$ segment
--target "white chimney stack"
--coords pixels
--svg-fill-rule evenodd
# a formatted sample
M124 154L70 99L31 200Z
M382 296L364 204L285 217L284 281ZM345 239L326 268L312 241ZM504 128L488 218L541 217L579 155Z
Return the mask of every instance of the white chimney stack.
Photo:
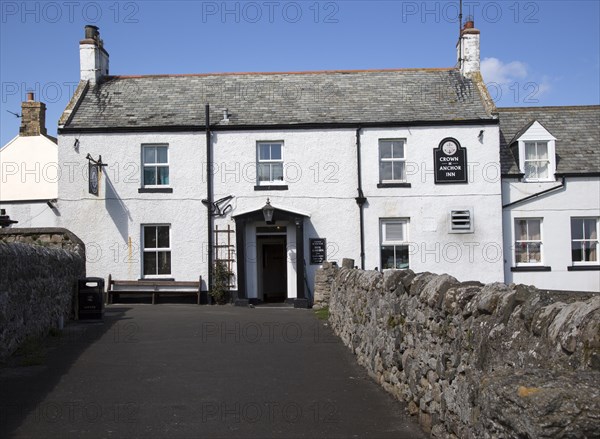
M89 81L93 83L97 82L101 77L108 75L109 71L109 54L103 47L103 42L99 36L99 31L98 27L90 25L85 25L85 39L80 41L80 79Z
M475 73L480 73L480 31L474 28L474 23L473 18L469 17L462 28L460 34L459 42L457 44L457 52L458 64L461 74L466 77L470 77Z

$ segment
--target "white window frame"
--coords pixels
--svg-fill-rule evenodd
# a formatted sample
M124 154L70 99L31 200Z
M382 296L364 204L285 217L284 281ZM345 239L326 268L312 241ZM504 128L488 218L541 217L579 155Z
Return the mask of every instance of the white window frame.
M549 182L556 181L555 175L556 171L556 161L555 144L556 138L543 127L539 122L535 121L526 132L521 135L518 139L519 163L521 172L524 176L522 181L527 182ZM548 175L546 178L526 177L526 144L530 143L547 143L548 165Z
M514 239L513 242L514 246L513 253L514 266L519 267L527 267L544 266L544 246L543 242L544 238L543 227L543 218L539 217L520 217L514 218L513 225L513 235ZM517 246L521 243L538 243L539 241L540 247L540 262L518 262L517 257ZM524 239L526 240L517 240L517 221L539 221L540 225L540 239L538 240Z
M570 218L570 231L571 253L571 259L573 266L598 265L600 264L600 240L598 234L600 230L600 217L593 217L577 216ZM595 245L596 261L574 261L572 256L573 244L575 242L594 242L594 239L573 239L573 220L595 220L596 226L596 234Z
M394 248L394 270L397 264L397 247L406 246L409 252L408 257L408 266L401 269L406 269L410 268L410 248L408 238L410 218L382 218L380 221L380 241L379 250L380 266L382 270L391 268L384 268L384 262L381 257L382 249L385 245L386 247L393 246ZM387 225L392 223L402 224L402 228L403 240L399 241L397 240L387 240Z
M256 144L256 173L257 185L261 186L262 185L270 186L277 185L285 185L285 172L284 163L285 165L284 156L284 141L257 141ZM267 164L272 165L281 163L282 171L282 180L276 180L260 181L260 164ZM260 159L260 149L261 145L280 145L281 151L281 159L276 160L270 159ZM272 168L270 165L270 178L272 178Z
M525 174L524 179L527 181L537 182L538 181L548 181L553 180L550 178L551 174L551 163L549 149L549 141L524 141L523 144L524 155L523 162L523 173ZM539 173L535 176L527 176L528 163L538 163L540 164L545 163L547 168L548 176L544 177L540 177ZM528 147L534 147L536 150L536 155L534 159L527 159L527 151ZM545 146L547 158L543 160L537 153L539 146Z
M406 139L399 138L397 139L391 139L383 138L378 140L378 153L379 179L380 183L384 184L403 183L407 183L406 164ZM393 163L401 163L402 165L404 179L398 179L384 180L382 174L382 163L392 163L392 178L393 176ZM386 142L398 142L402 143L403 149L403 158L390 157L392 158L382 158L382 144ZM392 157L393 155L393 147L392 149Z
M172 229L171 224L159 223L154 224L142 224L140 232L141 232L140 246L141 250L141 277L150 279L157 278L171 278L173 269L172 262ZM145 274L144 255L153 252L157 253L156 263L158 264L158 252L167 252L171 254L170 259L170 273L167 274ZM145 248L145 229L148 227L168 227L169 233L169 247ZM156 265L155 272L158 273L158 268ZM158 244L158 235L157 237L157 246Z
M141 179L143 188L167 188L171 187L170 155L170 149L168 144L142 144L141 153L141 164L142 162L141 171L142 174ZM165 184L153 184L155 185L146 184L145 179L145 172L146 168L160 168L158 167L168 168L168 177L169 183ZM148 148L165 148L167 152L167 163L145 163L145 150ZM158 183L158 171L155 176Z

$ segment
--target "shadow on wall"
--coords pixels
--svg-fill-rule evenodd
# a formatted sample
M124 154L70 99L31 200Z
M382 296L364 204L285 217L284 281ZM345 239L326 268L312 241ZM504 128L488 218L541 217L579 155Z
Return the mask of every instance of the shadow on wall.
M116 191L107 173L103 173L103 179L106 185L105 196L105 207L117 229L125 242L127 242L129 234L128 231L128 224L131 219L130 213L123 201Z

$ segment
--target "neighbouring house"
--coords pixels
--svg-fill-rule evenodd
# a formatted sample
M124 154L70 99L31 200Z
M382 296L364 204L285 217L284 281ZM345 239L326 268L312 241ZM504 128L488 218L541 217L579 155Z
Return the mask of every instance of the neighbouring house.
M22 102L21 127L18 135L4 146L0 151L0 208L6 213L2 215L8 217L12 221L17 221L14 227L50 227L56 225L59 213L57 208L58 188L58 183L61 173L58 164L58 152L57 139L47 134L45 123L46 107L44 103L35 101L33 92L27 92L27 101Z
M371 269L410 268L416 271L446 272L462 280L503 281L504 264L498 118L479 72L479 32L470 20L464 27L457 45L458 67L429 69L126 76L108 74L109 57L96 27L86 26L85 39L80 42L81 82L59 122L59 162L77 164L71 180L64 172L59 183L60 222L86 242L88 275L132 280L147 279L204 280L203 290L212 287L211 266L219 259L235 273L231 286L239 301L291 301L305 306L313 288L314 273L323 261L352 257L359 267Z
M600 292L599 228L600 212L600 106L499 108L502 166L503 220L506 282L533 284L540 288Z

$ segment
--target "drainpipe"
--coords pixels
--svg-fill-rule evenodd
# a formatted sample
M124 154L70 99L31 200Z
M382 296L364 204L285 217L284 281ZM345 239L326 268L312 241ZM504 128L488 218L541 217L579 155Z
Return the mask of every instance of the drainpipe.
M507 204L502 206L504 208L512 207L513 206L520 203L525 202L531 199L536 198L542 195L561 189L565 187L566 183L565 177L563 175L562 179L561 184L537 193L530 195L526 197Z
M213 286L212 272L213 268L213 234L212 230L213 226L213 217L212 213L213 199L213 183L212 179L213 167L213 163L211 143L210 116L210 106L207 102L205 106L205 120L206 142L206 153L207 165L206 169L207 175L207 207L208 247L208 280L207 284L209 296Z
M363 193L362 186L361 161L361 143L360 132L362 128L359 126L356 130L356 139L357 161L357 168L358 190L357 188L358 195L355 200L359 208L360 237L360 251L361 269L365 270L365 252L364 229L364 216L363 207L367 200Z

